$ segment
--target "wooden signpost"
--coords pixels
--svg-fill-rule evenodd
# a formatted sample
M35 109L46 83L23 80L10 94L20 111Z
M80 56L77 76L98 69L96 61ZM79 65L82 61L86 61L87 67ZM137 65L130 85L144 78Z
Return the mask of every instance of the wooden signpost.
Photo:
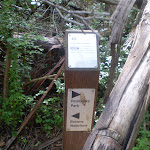
M99 61L98 42L96 33L86 30L81 31L79 30L66 30L66 58L65 63L66 61L65 70L65 97L64 120L64 130L63 134L64 146L64 150L82 150L83 147L88 136L92 129L93 124L95 107L98 83L99 75Z

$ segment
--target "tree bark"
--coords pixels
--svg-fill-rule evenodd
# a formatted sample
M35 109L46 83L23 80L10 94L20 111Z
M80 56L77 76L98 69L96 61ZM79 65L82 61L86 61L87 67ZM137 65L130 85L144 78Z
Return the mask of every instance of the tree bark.
M9 45L8 49L7 47L6 58L6 62L4 76L4 82L3 93L3 97L5 100L8 96L9 86L9 73L11 64L11 60L10 56L11 46Z
M109 39L108 48L111 45L111 56L112 54L111 66L109 70L109 76L107 84L107 87L104 98L104 104L106 103L109 96L111 92L113 87L113 83L115 75L115 70L118 64L118 59L120 54L120 50L122 37L124 27L126 22L128 18L128 16L135 1L136 0L120 0L118 5L115 11L114 10L112 17L111 15L111 19L113 22L111 32L110 41ZM107 49L105 53L106 56L106 54L108 49ZM115 50L115 47L117 47L117 50Z
M137 133L138 129L136 129L138 123L141 122L139 118L141 118L141 112L145 112L149 104L150 98L150 33L150 0L148 2L145 8L141 21L137 27L138 33L137 31L136 39L135 43L129 55L125 65L121 74L120 75L118 80L109 97L105 107L93 131L87 140L84 146L83 150L91 150L89 149L98 150L123 150L129 148L131 149L133 144L132 138L134 133Z
M109 75L107 83L107 89L106 89L103 101L104 104L106 104L108 98L113 88L114 84L114 82L113 82L115 78L116 72L116 68L118 65L118 60L120 53L120 46L116 46L118 47L116 48L115 44L111 44L111 55L112 57L111 62L111 66L109 70Z
M123 30L126 22L128 18L128 14L129 14L131 9L133 6L135 2L135 0L120 0L120 1L116 9L111 17L111 18L113 21L111 33L111 36L109 42L115 44L120 44L121 42Z

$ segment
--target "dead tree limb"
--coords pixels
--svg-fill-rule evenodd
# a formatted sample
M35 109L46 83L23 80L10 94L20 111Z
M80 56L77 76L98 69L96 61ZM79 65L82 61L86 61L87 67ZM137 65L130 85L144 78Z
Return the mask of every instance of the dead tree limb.
M45 142L40 145L37 149L40 150L52 144L61 139L62 139L63 135L62 132L61 134L54 138Z
M107 99L108 98L111 91L113 87L113 83L115 76L116 75L112 75L115 73L115 70L118 65L118 60L120 53L121 41L124 27L128 18L128 15L135 2L135 0L120 0L120 1L116 9L111 18L111 19L113 22L112 26L110 39L108 45L109 48L111 46L111 51L112 59L111 66L109 70L109 79L107 83L107 88L105 93L104 102L105 104ZM110 45L115 45L117 47L117 51L114 51L114 46L112 46ZM105 55L106 56L108 50L107 48ZM112 72L113 70L113 74ZM116 57L113 57L114 56Z
M120 47L117 46L116 48L116 44L111 44L111 54L112 58L111 62L111 66L109 70L109 75L107 83L107 88L104 96L103 103L105 104L112 90L114 85L113 81L115 78L116 72L116 68L118 65L118 60L120 52Z
M97 150L106 150L104 149L110 150L114 149L115 150L121 150L126 149L133 146L134 141L132 141L133 136L138 130L136 125L138 124L141 117L141 112L145 112L149 104L150 100L150 83L149 85L150 77L150 20L150 0L149 1L145 8L142 19L140 23L137 28L139 29L136 41L129 55L122 72L120 75L118 80L109 97L104 110L101 115L93 131L87 140L84 146L83 150L88 150L92 149Z
M129 14L131 9L133 6L135 2L135 0L120 0L120 1L116 9L111 18L111 19L113 22L112 27L111 34L110 38L109 43L118 44L120 45L123 31L125 24L128 18L128 14Z
M106 12L97 12L93 11L95 12L91 11L76 11L68 10L65 8L61 6L57 5L56 5L53 3L47 0L42 0L42 2L52 6L59 9L64 11L70 14L88 14L92 15L105 16L109 16L110 14Z
M44 74L44 78L43 80L41 76L41 79L36 82L35 83L33 87L29 90L27 92L28 94L32 92L33 90L42 85L45 81L57 68L65 61L65 57L63 56L55 66L45 75ZM23 88L25 88L27 84L23 86L25 87Z
M81 27L85 25L86 27L94 32L94 29L85 21L88 20L84 17L81 16L84 15L90 15L94 18L92 19L97 18L99 18L99 16L109 16L110 14L106 12L102 12L90 11L76 11L68 10L65 8L61 6L57 5L55 5L55 4L51 2L46 0L42 0L42 2L52 6L55 7L56 11L58 12L61 17L62 18L66 21L80 26ZM73 20L68 18L68 16L70 17L71 14L72 16L78 18L78 21ZM64 16L61 11L66 12L64 13L70 14L70 15L68 15ZM98 33L95 32L98 36L102 38L102 36ZM80 19L80 23L79 21Z

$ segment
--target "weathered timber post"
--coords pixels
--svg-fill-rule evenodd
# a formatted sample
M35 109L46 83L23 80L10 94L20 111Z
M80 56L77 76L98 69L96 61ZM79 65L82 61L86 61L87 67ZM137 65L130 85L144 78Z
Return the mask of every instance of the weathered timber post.
M65 72L65 98L64 121L64 130L63 134L64 146L64 150L82 150L83 147L88 136L91 131L93 125L95 106L97 91L99 75L99 60L98 45L97 34L91 31L86 31L88 30L83 31L77 30L79 31L66 30L66 58L65 63L66 61Z
M122 72L120 75L118 80L109 97L104 110L101 115L94 129L88 138L84 146L83 150L112 150L131 150L134 144L135 137L142 119L143 115L147 108L150 102L150 0L148 2L143 13L141 21L136 29L135 35L136 39L124 67Z

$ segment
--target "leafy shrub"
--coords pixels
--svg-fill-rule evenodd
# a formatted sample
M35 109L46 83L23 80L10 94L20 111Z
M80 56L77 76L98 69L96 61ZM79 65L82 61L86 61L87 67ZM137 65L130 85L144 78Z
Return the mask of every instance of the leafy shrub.
M25 109L26 105L24 102L25 102L26 96L19 92L14 93L16 94L10 96L9 98L5 100L5 103L2 103L2 108L0 110L1 113L0 120L3 121L14 130L17 126L18 125L22 122L22 118L25 112L23 110Z
M145 124L149 121L150 117L150 113L148 111L145 116L145 118L142 124L138 135L137 142L136 146L132 149L135 150L149 150L150 148L150 130L148 129L150 129L148 126L146 129Z
M35 120L37 124L41 124L42 127L43 125L43 129L46 133L50 134L52 130L58 130L62 129L63 115L63 110L61 109L59 104L60 98L56 97L52 97L54 98L45 99L41 105L38 109L37 113L36 114Z

